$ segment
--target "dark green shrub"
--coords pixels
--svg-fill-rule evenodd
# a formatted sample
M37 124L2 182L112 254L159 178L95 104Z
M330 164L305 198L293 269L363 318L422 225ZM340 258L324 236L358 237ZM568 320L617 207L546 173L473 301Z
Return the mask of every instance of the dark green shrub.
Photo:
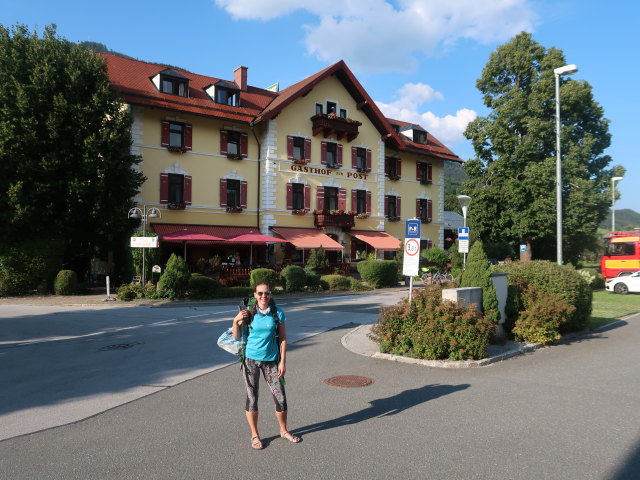
M420 251L420 255L423 262L420 263L435 264L438 271L445 271L449 258L446 252L438 247L434 247Z
M305 270L301 267L296 265L289 265L282 269L280 275L280 279L285 291L288 292L300 291L304 290L306 279Z
M217 293L217 298L242 298L253 295L254 288L250 287L238 286L233 286L231 287L221 287ZM272 295L277 292L274 290L272 290Z
M329 266L329 261L322 246L317 250L311 250L307 259L306 265L305 266L314 270L315 271L320 272Z
M143 289L142 285L136 283L136 284L130 283L132 284L124 284L117 288L117 298L122 301L129 301L133 300L137 298L141 298L143 294Z
M351 287L351 283L349 277L333 274L328 275L323 275L321 278L321 282L325 282L328 286L328 290L349 290Z
M188 296L192 299L204 299L215 298L218 290L220 286L219 282L201 274L195 273L191 275L188 284Z
M312 269L308 268L304 268L306 280L305 280L307 288L312 291L316 291L320 289L320 280L321 276Z
M145 298L152 298L156 295L157 291L157 287L154 283L148 282L143 288L142 297Z
M601 274L591 269L576 270L584 279L588 283L592 290L600 290L605 288L605 277Z
M357 291L368 291L372 289L372 288L364 284L355 278L353 277L346 277L349 279L350 283L350 290Z
M495 324L484 317L472 307L450 302L443 302L441 298L441 288L435 284L416 290L411 303L406 298L394 306L382 308L380 321L372 329L372 339L379 344L381 353L390 353L417 358L437 360L448 359L455 360L478 359L486 357L489 340L495 329Z
M567 323L570 315L574 312L575 307L569 305L560 299L558 295L554 294L541 294L534 287L530 286L523 296L525 309L521 313L512 331L516 341L548 344L561 338L560 331L560 326Z
M56 276L54 283L54 291L56 295L71 295L77 292L78 282L77 278L77 274L72 270L61 270Z
M273 287L277 284L277 276L274 270L265 268L259 268L251 271L250 276L250 285L253 289L257 284L265 283Z
M62 241L47 238L43 240L26 240L18 245L0 245L0 296L23 295L37 292L45 293L50 291L56 274L61 269L64 248Z
M172 254L169 259L164 272L161 276L158 283L158 289L168 296L168 298L183 298L187 291L190 274L186 262L180 257L174 254Z
M482 294L483 300L482 310L485 316L497 324L499 320L499 311L497 295L490 276L491 272L490 266L481 240L476 240L473 245L468 256L466 268L463 273L459 285L461 288L468 287L481 287L483 290Z
M509 293L506 309L510 319L510 324L515 324L526 305L528 287L532 286L542 295L553 295L559 300L575 308L566 321L559 326L560 333L583 330L588 324L591 314L593 293L590 287L578 272L570 267L558 265L549 261L537 260L525 262L512 262L495 266L493 270L508 273Z
M390 287L398 286L398 277L397 262L390 260L377 260L369 259L359 262L357 265L357 269L363 279L371 286L375 288Z

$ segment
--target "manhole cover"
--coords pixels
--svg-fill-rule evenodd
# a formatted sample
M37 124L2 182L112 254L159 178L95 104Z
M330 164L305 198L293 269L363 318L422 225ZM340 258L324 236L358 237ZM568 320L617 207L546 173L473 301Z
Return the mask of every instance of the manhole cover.
M324 381L327 385L338 387L349 388L353 388L364 387L370 385L374 383L373 379L368 377L352 375L343 375L329 378Z
M132 342L134 343L129 343L115 344L106 346L99 348L99 351L120 350L125 350L134 347L134 346L142 344L142 342Z

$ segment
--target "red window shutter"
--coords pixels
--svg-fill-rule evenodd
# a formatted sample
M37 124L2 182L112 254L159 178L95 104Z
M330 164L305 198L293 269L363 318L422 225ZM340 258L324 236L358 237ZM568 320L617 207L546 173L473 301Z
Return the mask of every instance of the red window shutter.
M357 167L357 148L352 146L351 149L351 157L352 163L351 167L354 169L358 168Z
M311 189L310 185L305 185L304 188L304 207L306 210L310 210L311 200Z
M168 202L168 174L166 173L161 173L160 176L160 203L163 204L167 204Z
M351 206L352 206L351 210L356 211L357 211L357 196L358 190L354 189L352 189L351 192Z
M430 181L432 181L432 164L427 164L427 179Z
M388 176L389 172L389 167L391 160L390 158L386 157L385 156L384 171L385 176Z
M370 214L371 214L371 193L372 192L368 191L366 193L366 212Z
M293 136L287 136L287 159L289 160L293 160Z
M324 188L326 187L320 186L316 189L317 194L316 197L316 201L317 209L320 210L324 210L325 206L324 197Z
M401 160L399 159L397 159L397 173L400 178L401 175Z
M419 162L417 162L416 165L416 180L420 181L421 173L421 165L423 165Z
M192 176L186 175L184 175L183 180L184 178L183 191L183 202L187 205L191 205L192 203Z
M427 210L428 222L432 222L432 201L430 198L427 202Z
M223 207L227 207L227 180L225 179L220 179L220 206Z
M293 209L293 185L289 182L286 186L286 207L289 211Z
M305 139L304 144L304 158L306 162L310 162L311 160L311 139Z
M337 153L338 167L342 167L343 163L343 148L342 144L338 144L337 147Z
M220 153L223 155L227 155L228 142L227 139L227 131L225 130L221 130L220 133Z
M241 181L240 184L240 207L244 209L248 208L247 207L247 181Z
M192 150L192 125L188 124L185 124L184 129L184 149L189 151Z
M347 210L346 191L347 190L343 188L339 188L338 191L338 210Z
M396 197L396 215L401 218L402 217L401 210L401 197L397 196L399 197Z
M366 171L369 172L370 172L372 167L372 162L371 151L372 150L368 149L366 151Z
M242 157L246 158L248 155L248 134L244 133L241 133L240 138L240 150Z
M420 199L416 199L416 218L421 218L421 201Z
M166 147L170 146L169 145L170 137L169 122L167 121L161 121L161 146Z
M327 143L323 141L322 143L321 141L321 164L326 165L327 163Z
M388 217L389 213L388 208L389 197L390 196L386 195L384 197L384 213L385 217Z

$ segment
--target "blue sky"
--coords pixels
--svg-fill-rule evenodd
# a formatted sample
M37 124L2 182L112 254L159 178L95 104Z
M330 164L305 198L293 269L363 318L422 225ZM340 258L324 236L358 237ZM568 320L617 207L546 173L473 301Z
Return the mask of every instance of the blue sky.
M462 134L467 123L478 115L487 115L475 83L492 50L523 30L531 32L538 43L563 49L567 62L578 64L579 71L574 78L588 81L611 123L612 145L606 153L628 170L623 180L617 184L621 196L615 209L628 208L640 211L640 170L633 138L639 138L634 114L640 110L637 85L640 74L638 24L640 5L632 0L605 2L594 0L365 0L243 0L133 1L113 0L99 6L87 0L0 0L0 23L7 27L20 22L39 31L51 23L57 24L59 35L73 41L95 41L140 60L176 65L196 73L233 80L233 69L240 65L249 67L249 84L263 88L278 81L282 89L343 58L387 116L420 123L465 160L473 156L472 147Z

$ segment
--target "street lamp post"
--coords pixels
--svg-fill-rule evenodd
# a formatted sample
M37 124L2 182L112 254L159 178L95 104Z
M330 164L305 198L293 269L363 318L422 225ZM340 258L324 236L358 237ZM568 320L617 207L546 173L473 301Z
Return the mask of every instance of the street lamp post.
M555 79L556 107L556 150L557 154L556 165L556 191L557 213L557 264L563 265L562 242L562 179L561 156L561 141L560 136L561 132L560 109L560 76L565 75L571 75L577 72L579 68L574 64L570 64L554 69Z
M615 231L615 182L619 181L623 179L623 177L612 177L611 182L612 180L612 226L611 231Z
M145 204L141 210L139 207L134 207L129 210L128 214L128 218L140 219L143 226L143 237L146 236L146 227L149 218L161 218L161 213L159 209L155 207L148 207ZM146 285L145 258L146 248L142 248L142 258L143 262L142 267L142 286Z
M458 195L457 198L461 207L463 214L463 227L467 227L466 222L469 205L471 202L471 197L464 195ZM463 254L463 270L466 269L466 257L467 253L465 251Z

